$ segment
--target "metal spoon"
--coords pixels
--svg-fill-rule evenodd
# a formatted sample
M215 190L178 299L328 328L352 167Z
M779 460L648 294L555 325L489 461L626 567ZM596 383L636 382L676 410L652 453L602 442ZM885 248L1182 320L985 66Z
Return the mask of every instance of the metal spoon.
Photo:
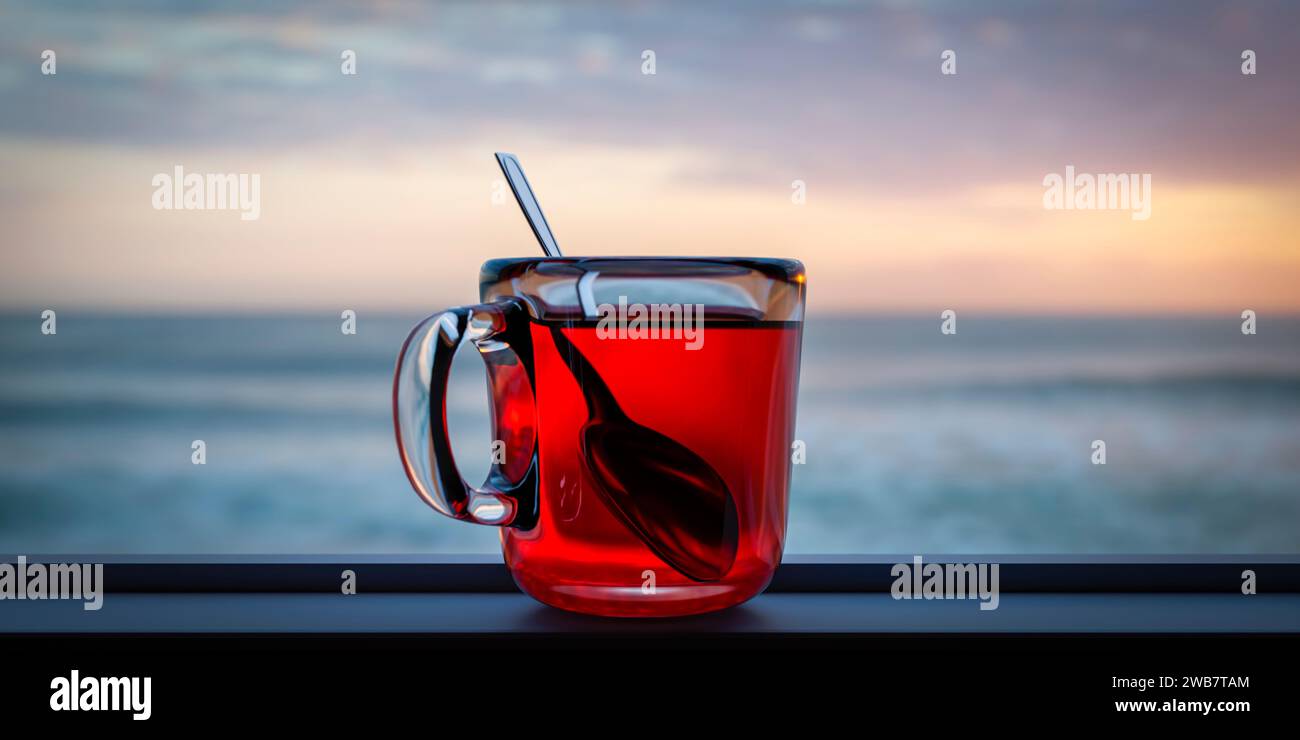
M675 440L630 420L605 382L557 324L550 328L556 348L584 394L589 418L578 433L583 462L602 500L655 554L683 575L695 581L713 581L724 577L734 563L738 545L738 514L733 497L720 474L703 458ZM497 152L496 157L534 233L548 256L562 255L515 155Z
M529 224L547 256L552 257L562 257L560 249L516 156L510 153L496 152L495 156Z

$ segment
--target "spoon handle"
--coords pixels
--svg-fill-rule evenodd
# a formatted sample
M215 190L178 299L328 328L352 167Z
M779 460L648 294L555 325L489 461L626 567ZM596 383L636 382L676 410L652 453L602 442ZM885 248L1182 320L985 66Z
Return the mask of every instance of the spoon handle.
M590 363L564 334L559 326L551 326L551 334L557 350L583 393L588 409L589 418L610 421L627 419L609 387Z
M497 152L495 156L529 224L547 256L552 257L562 257L560 249L524 173L517 157L511 153Z

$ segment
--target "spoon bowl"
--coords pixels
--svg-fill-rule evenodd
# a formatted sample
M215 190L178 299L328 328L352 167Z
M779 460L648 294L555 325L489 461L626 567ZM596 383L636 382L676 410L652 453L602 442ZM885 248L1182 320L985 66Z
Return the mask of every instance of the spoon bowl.
M628 420L613 422L603 420L587 422L580 433L584 465L597 483L597 493L607 505L653 552L675 569L694 581L716 581L725 576L735 559L738 542L737 510L724 481L712 466L683 445L662 434Z

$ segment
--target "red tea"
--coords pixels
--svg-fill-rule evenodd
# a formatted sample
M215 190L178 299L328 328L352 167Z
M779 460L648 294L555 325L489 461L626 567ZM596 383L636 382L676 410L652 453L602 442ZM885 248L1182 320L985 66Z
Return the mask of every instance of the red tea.
M674 338L608 338L589 322L534 323L530 324L534 360L539 479L538 521L531 529L503 529L505 556L519 585L536 598L557 606L602 614L663 615L713 610L746 600L764 589L781 557L785 532L800 345L799 322L706 322L698 348ZM672 476L673 465L665 465L650 486L636 487L637 481L623 481L637 493L621 502L611 501L608 479L602 480L583 444L583 430L592 418L589 386L603 384L629 420L676 442L704 460L720 478L730 502L702 503L683 498L700 493ZM589 367L583 382L564 353L575 349ZM615 454L655 457L655 448L620 450Z

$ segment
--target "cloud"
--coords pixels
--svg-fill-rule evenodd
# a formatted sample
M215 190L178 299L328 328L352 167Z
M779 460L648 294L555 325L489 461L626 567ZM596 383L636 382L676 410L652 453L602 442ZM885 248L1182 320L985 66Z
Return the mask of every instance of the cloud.
M12 2L0 31L0 145L9 182L0 193L0 213L29 240L58 241L60 258L114 272L101 250L150 255L171 270L186 266L165 245L204 237L189 221L136 214L133 197L114 190L174 164L263 171L269 192L300 221L283 221L270 203L261 236L233 230L228 238L274 255L313 240L344 251L370 229L415 254L439 234L478 245L463 256L465 273L497 250L519 247L477 199L493 177L491 150L514 149L547 188L547 201L589 251L710 247L808 253L830 273L831 300L860 301L871 296L849 284L885 249L975 249L962 235L995 241L997 230L1049 239L1065 222L1015 208L1024 188L1071 163L1086 172L1152 172L1158 189L1255 194L1270 208L1252 212L1233 199L1233 216L1255 218L1276 231L1252 232L1252 258L1262 265L1299 225L1274 205L1300 174L1300 146L1294 135L1300 92L1285 70L1300 68L1300 51L1288 36L1300 17L1297 7L1161 2L1139 11L1117 3L1083 13L1070 6L1024 5L776 3L642 5L353 3L76 5ZM198 280L155 285L156 295L222 301L252 300L242 286ZM9 256L16 287L63 285L41 255ZM1012 275L1039 255L1008 247L986 259L985 274ZM92 173L113 173L102 194L65 186ZM1257 49L1262 73L1250 79L1238 71L1240 48ZM1151 249L1147 238L1120 231L1097 234L1135 251ZM788 208L789 183L805 180L811 200L802 212ZM1190 224L1213 231L1226 215L1181 211ZM939 75L939 53L949 47L958 53L958 76ZM59 75L39 75L41 49L58 49ZM357 76L339 74L341 50L357 52ZM320 291L346 276L316 265ZM641 75L642 50L656 51L657 75ZM110 289L83 275L85 295L107 296ZM1236 246L1228 239L1215 248L1225 260ZM309 290L288 292L296 302L313 299ZM443 210L464 197L474 208ZM892 275L906 284L915 265ZM252 251L230 263L246 269ZM106 200L128 211L100 210ZM1189 236L1159 230L1162 240ZM1070 249L1093 254L1070 237Z

